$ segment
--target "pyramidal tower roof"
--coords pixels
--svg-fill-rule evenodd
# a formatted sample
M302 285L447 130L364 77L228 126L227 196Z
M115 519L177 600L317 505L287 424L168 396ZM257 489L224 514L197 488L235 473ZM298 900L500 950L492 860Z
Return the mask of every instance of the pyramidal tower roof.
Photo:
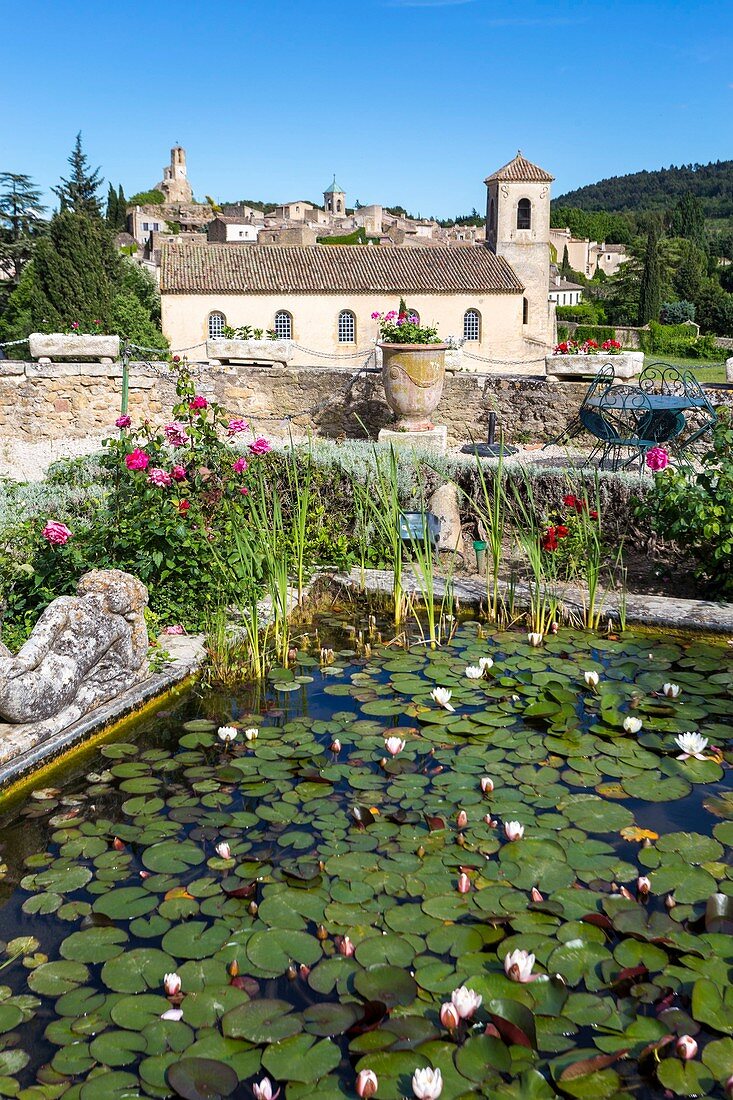
M335 173L333 179L329 186L324 190L324 194L334 193L338 193L345 194L344 189L337 184Z
M543 169L527 160L519 150L516 156L510 161L485 179L485 183L496 181L529 182L552 182L555 178Z

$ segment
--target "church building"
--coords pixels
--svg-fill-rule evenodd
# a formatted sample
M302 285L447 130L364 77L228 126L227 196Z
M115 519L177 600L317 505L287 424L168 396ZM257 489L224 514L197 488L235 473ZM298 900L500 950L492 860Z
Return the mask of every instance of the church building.
M396 309L401 297L425 325L437 325L440 338L460 340L480 370L530 372L553 342L554 304L549 301L550 251L550 187L553 177L520 154L487 178L486 243L469 247L435 247L428 249L373 245L323 245L268 247L261 245L211 244L199 247L171 244L163 248L161 266L162 324L173 348L192 347L221 334L223 327L249 326L275 331L279 338L293 340L302 350L301 362L318 361L317 356L366 354L378 338L378 323L371 314ZM345 194L334 180L324 195L327 210L338 217L345 208Z

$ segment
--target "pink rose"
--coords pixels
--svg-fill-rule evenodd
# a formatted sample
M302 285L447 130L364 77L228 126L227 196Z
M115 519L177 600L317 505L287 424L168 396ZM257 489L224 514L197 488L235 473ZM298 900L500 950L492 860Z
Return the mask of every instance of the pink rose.
M183 446L187 443L189 438L186 432L185 427L182 423L175 421L164 426L163 430L167 440L172 446L177 447Z
M170 474L162 468L152 468L149 472L147 479L149 483L158 487L166 487L171 484L172 479Z
M228 435L232 436L244 431L248 428L248 423L244 420L240 418L237 418L230 420L227 430Z
M233 471L238 474L244 473L248 467L247 459L242 456L236 460L233 467Z
M239 489L240 493L240 494L245 496L250 494L249 493L249 489L247 487L243 487Z
M146 452L138 448L126 455L125 462L128 470L134 471L145 470L149 464L150 459Z
M257 437L249 446L250 452L255 455L263 455L267 453L271 450L271 443L262 437Z
M655 472L664 470L669 464L669 456L666 450L660 446L656 446L647 451L646 456L646 464L649 469Z
M171 476L173 480L178 481L184 481L187 477L187 472L184 466L178 465L173 465L171 472Z
M115 424L116 427L121 429L128 428L131 424L131 417L127 414L123 414L116 419Z
M165 635L185 635L185 628L179 624L174 625L170 625L165 627L162 632Z
M196 395L190 403L188 408L196 412L208 408L208 402L206 398L200 395Z
M42 532L43 537L52 545L65 545L68 540L73 536L73 532L65 525L56 521L48 521L45 526Z

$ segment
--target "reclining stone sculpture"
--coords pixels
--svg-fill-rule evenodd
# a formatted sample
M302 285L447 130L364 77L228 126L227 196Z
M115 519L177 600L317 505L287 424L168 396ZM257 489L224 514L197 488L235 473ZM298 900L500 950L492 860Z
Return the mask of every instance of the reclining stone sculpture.
M94 570L81 577L76 596L62 596L53 601L40 617L29 638L14 657L0 641L0 723L43 725L49 733L63 728L120 693L148 675L148 638L144 615L148 596L146 587L134 576L119 570Z

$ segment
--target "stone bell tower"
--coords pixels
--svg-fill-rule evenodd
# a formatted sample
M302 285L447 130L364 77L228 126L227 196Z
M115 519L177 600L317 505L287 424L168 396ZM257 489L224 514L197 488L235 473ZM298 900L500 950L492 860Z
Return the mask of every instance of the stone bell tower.
M549 300L550 251L550 185L555 178L538 166L530 162L519 151L514 159L486 178L487 194L486 245L492 252L505 258L525 287L523 310L523 332L525 337L549 345L553 337L553 318Z
M164 168L163 180L155 188L163 192L166 203L190 203L193 197L191 187L187 179L186 154L184 147L177 145L171 149L171 158L169 167Z
M334 175L333 181L330 185L324 192L324 208L326 213L338 218L346 217L346 194L337 183Z

